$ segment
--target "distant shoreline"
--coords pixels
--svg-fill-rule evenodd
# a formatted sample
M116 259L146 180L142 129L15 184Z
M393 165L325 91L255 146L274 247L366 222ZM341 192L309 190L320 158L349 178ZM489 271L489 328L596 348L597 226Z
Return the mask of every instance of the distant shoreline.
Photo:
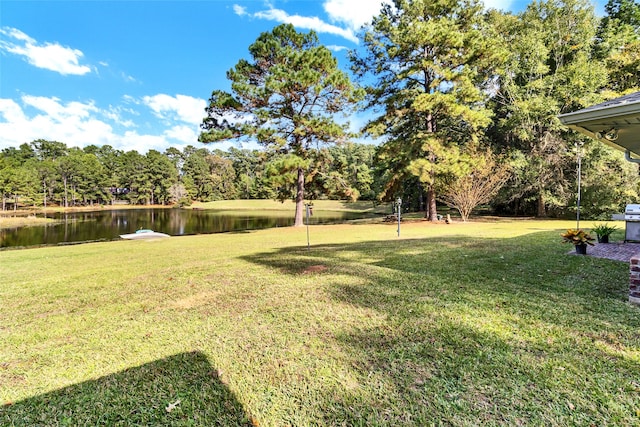
M55 222L53 219L47 218L39 218L32 215L26 216L16 216L14 217L0 216L0 230L9 229L28 226L39 226Z
M15 210L0 211L0 218L5 217L11 217L29 215L45 214L67 212L85 212L109 210L136 209L151 209L172 208L176 205L96 205L92 206L85 206L67 207L53 206L45 208L41 207L25 207Z
M56 206L44 208L40 207L22 208L15 211L12 210L0 211L0 230L16 228L21 227L38 226L55 223L54 219L40 216L58 213L89 212L109 210L136 209L148 209L171 208L174 206L160 205L104 205L102 206L93 206L73 207L65 208Z

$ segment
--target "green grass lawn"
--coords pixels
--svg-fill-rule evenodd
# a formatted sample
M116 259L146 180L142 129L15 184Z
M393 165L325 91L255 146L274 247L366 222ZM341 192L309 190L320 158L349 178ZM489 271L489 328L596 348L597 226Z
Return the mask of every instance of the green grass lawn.
M293 213L295 210L295 202L290 200L282 202L273 200L258 199L254 200L227 200L193 204L191 208L237 211L249 210L266 212L271 211ZM370 201L360 201L352 202L337 200L316 200L311 201L314 211L343 211L365 213L391 213L393 207L388 203L374 203Z
M311 251L306 248L306 228L282 228L251 232L181 237L152 241L123 241L0 252L0 425L110 425L259 426L538 425L640 425L640 308L627 304L628 264L568 254L572 248L561 243L559 233L574 223L557 221L501 220L445 225L417 221L403 224L398 239L395 224L311 226Z
M273 200L264 200L230 200L201 203L195 203L186 209L210 210L236 216L249 214L253 216L281 218L286 215L293 220L295 213L295 202L291 201L280 202ZM372 201L363 201L351 202L328 200L313 201L313 207L311 213L313 217L310 221L319 220L328 218L334 220L342 215L346 218L351 213L365 218L350 221L364 222L379 221L383 215L389 215L392 211L392 206L387 203L374 205ZM303 209L303 219L306 224L306 213ZM425 214L411 214L413 216Z

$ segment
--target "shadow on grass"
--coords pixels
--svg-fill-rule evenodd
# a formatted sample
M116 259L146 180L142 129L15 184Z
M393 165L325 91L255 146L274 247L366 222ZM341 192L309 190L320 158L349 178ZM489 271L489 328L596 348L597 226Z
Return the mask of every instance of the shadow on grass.
M556 232L537 232L518 238L488 239L459 236L336 245L294 248L244 257L248 261L279 269L283 275L303 281L312 273L332 276L322 281L330 301L376 312L381 324L367 324L367 316L355 327L333 323L331 336L341 352L348 354L360 383L323 403L324 425L524 425L582 425L625 424L637 422L633 380L637 375L636 354L640 347L636 331L640 324L637 310L626 304L628 266L624 263L586 257L568 256Z
M279 269L283 274L297 276L318 271L364 278L369 283L365 286L336 283L330 290L335 299L392 314L403 311L417 302L428 302L442 306L464 305L479 310L494 311L539 321L559 327L593 327L596 323L606 327L616 323L640 326L640 321L635 310L627 306L628 294L628 264L594 257L568 255L568 246L561 244L557 232L534 232L522 237L495 239L458 236L390 241L373 241L354 244L291 248L245 257L249 261Z
M149 425L250 426L249 418L234 395L218 377L216 369L210 365L205 355L198 351L179 354L93 380L77 384L0 407L0 425L15 426L101 425L109 426Z
M458 286L467 293L493 296L503 293L510 294L515 291L525 291L541 296L570 294L577 298L583 298L585 303L606 300L626 301L628 293L628 264L589 256L583 257L567 256L571 247L561 244L557 232L535 232L522 237L495 239L457 236L389 241L373 241L342 245L317 245L308 250L305 246L250 256L244 259L255 263L277 268L285 275L296 275L309 272L310 267L327 264L335 272L351 275L368 274L360 267L375 266L386 270L388 274L383 274L385 282L380 290L391 289L388 285L405 274L414 275L418 280L413 282L418 293L424 288L443 289ZM355 253L355 264L343 259L343 253ZM361 301L365 305L377 305L375 301ZM366 298L375 298L375 294L368 292ZM611 276L611 271L624 273ZM360 264L359 259L369 260Z

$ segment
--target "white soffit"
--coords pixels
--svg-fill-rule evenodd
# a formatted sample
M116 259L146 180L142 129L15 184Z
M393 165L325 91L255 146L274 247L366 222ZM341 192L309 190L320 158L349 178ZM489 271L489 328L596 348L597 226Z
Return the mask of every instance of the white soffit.
M560 121L568 127L622 151L627 151L635 155L634 157L640 157L640 91L608 101L580 110L558 116Z

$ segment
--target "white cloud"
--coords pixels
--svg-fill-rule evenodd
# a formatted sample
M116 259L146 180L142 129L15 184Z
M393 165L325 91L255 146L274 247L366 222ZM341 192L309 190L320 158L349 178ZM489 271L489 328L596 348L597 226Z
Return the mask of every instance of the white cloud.
M140 114L135 111L131 109L125 108L118 106L114 106L110 105L108 110L102 112L104 116L108 119L121 126L127 128L131 128L135 127L135 123L130 119L126 119L122 116L125 114L136 116Z
M323 5L325 11L333 22L337 22L345 24L352 30L357 30L361 27L371 22L372 18L380 12L383 3L391 3L391 0L361 0L357 1L349 0L326 0Z
M53 98L25 95L22 98L23 103L29 106L41 111L56 121L62 121L71 118L84 119L90 116L90 114L98 111L93 102L85 103L85 104L78 102L71 102L65 105L61 104L59 99L54 97Z
M176 95L175 97L164 94L159 94L152 96L147 96L142 99L144 104L151 108L156 116L164 120L177 120L188 124L199 125L202 121L205 115L205 109L206 105L206 100L184 95Z
M494 9L507 11L510 10L514 2L514 0L484 0L483 2L486 10L487 9Z
M15 28L9 27L0 28L0 33L16 40L26 42L24 43L32 44L36 41L30 37L23 32Z
M166 130L164 133L165 136L173 140L181 141L188 144L188 141L197 141L198 135L197 129L192 126L178 125Z
M163 151L169 147L182 149L188 145L203 146L198 142L199 128L204 112L205 100L183 95L169 96L164 93L139 99L126 95L120 105L110 105L105 109L100 108L94 101L80 102L76 101L66 102L54 97L50 98L39 96L23 95L19 101L0 98L0 149L18 146L40 138L59 141L70 147L83 147L89 145L109 145L117 149L125 151L135 150L142 154L151 149ZM254 142L229 141L209 145L208 147L225 150L232 146L258 147ZM350 117L352 130L357 131L366 119L356 115ZM234 117L229 117L229 121L239 121Z
M135 78L127 74L123 72L122 71L121 76L126 82L133 83L137 82L137 80Z
M115 147L127 151L134 150L142 154L146 153L149 150L154 149L162 152L163 151L170 146L174 146L177 144L171 144L163 135L150 135L140 134L135 131L127 131L120 139L119 144Z
M24 123L27 119L23 112L21 108L14 100L10 99L0 99L0 115L4 118L6 122L13 123Z
M271 7L270 9L249 14L244 7L234 5L234 11L241 16L250 16L255 18L291 24L298 28L304 29L313 30L319 33L323 33L335 35L344 38L357 44L358 40L353 30L349 28L342 28L338 26L327 23L317 17L307 17L299 15L289 15L286 11Z
M110 143L114 138L112 127L108 124L98 119L96 115L99 111L92 102L87 103L73 102L64 104L58 99L25 95L21 98L24 108L14 101L9 99L0 99L0 148L15 146L41 138L64 142L71 146L82 146L90 144L104 145ZM35 110L35 113L28 114L28 109Z
M348 28L355 31L359 30L363 26L369 24L374 16L378 15L384 4L392 4L392 0L324 0L323 7L331 22L343 24ZM484 4L486 9L492 8L504 10L510 10L515 0L484 0Z
M347 48L349 47L338 45L328 45L325 47L330 50L336 52L338 52L349 49Z
M242 16L247 15L247 13L246 8L236 4L234 4L233 6L234 14L235 12L238 16Z
M54 97L23 95L19 101L0 98L0 148L13 147L41 138L63 142L68 146L83 147L92 144L101 146L107 144L124 151L135 150L145 154L150 148L162 151L171 146L180 148L189 145L198 145L199 125L204 115L205 100L183 95L171 96L160 94L139 100L129 96L123 97L123 105L110 106L106 109L99 108L93 101L81 102L76 101L66 102ZM153 119L160 116L160 121Z
M24 57L32 66L57 72L63 75L83 75L91 72L91 68L86 65L80 65L80 60L84 55L82 51L68 47L55 43L47 43L41 44L21 31L17 29L9 27L0 28L0 51L11 53Z

